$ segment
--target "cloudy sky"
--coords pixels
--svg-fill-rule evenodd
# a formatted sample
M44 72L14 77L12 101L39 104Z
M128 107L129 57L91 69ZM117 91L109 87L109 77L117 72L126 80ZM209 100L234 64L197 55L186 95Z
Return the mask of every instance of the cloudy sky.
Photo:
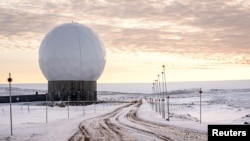
M11 72L15 83L42 83L47 81L40 70L38 62L38 52L40 44L46 33L53 29L54 27L63 23L69 23L73 21L87 25L97 32L106 48L107 54L107 61L104 72L98 81L102 83L123 82L142 82L149 83L153 82L162 71L162 64L166 66L166 75L167 81L189 81L212 80L229 80L250 79L250 0L95 0L5 0L1 0L0 5L0 83L5 83L8 73Z

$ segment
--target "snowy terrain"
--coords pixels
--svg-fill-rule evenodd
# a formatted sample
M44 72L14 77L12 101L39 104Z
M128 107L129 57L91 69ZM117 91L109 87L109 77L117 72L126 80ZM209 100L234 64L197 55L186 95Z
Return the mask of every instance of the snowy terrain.
M170 121L163 119L161 115L155 111L155 106L148 101L149 97L157 97L158 95L145 94L139 93L113 92L103 89L103 91L98 93L98 100L113 101L112 103L102 103L85 106L48 107L48 123L46 123L46 107L43 102L15 103L12 104L13 116L13 136L10 135L10 108L8 103L0 103L0 140L22 141L25 140L30 141L37 140L41 141L60 140L74 140L81 139L85 134L80 132L82 127L87 127L88 135L94 135L99 140L107 140L119 138L126 140L132 139L137 140L163 140L167 138L174 140L206 140L207 124L250 124L250 88L240 86L240 88L227 86L220 89L217 87L208 87L203 91L202 98L202 121L200 125L200 96L197 88L185 87L168 91L169 97ZM31 89L45 91L46 90L33 87L29 89L24 87L16 87L17 93L27 93ZM117 103L117 101L129 102L142 99L142 103ZM0 94L7 93L6 89L0 86ZM102 125L110 130L104 130L93 131L101 128ZM93 126L93 130L87 124ZM164 109L168 110L166 104ZM194 137L196 138L189 138L189 135ZM170 133L166 135L166 130ZM170 130L169 125L174 131ZM106 133L105 136L101 134ZM181 133L186 133L185 135Z

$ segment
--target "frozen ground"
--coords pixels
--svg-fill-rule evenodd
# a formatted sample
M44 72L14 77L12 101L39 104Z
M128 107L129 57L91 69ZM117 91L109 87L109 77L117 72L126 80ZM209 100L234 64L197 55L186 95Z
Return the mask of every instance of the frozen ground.
M69 118L68 115L68 107L48 107L48 123L46 123L46 107L39 102L31 103L13 103L13 136L10 135L10 123L9 104L0 104L0 140L21 141L25 140L30 141L36 140L40 141L65 140L82 140L86 137L99 140L179 140L206 140L207 124L245 124L250 123L250 89L245 88L243 89L210 89L205 91L202 95L202 123L199 122L200 118L200 96L197 89L191 89L177 90L169 92L170 97L169 101L170 105L170 121L163 119L161 115L155 111L155 106L148 102L149 97L158 97L154 95L135 93L131 94L125 93L103 92L98 95L98 100L115 101L125 101L129 102L142 99L142 103L138 102L130 103L102 103L94 105L82 106L69 106ZM165 105L166 111L167 106Z

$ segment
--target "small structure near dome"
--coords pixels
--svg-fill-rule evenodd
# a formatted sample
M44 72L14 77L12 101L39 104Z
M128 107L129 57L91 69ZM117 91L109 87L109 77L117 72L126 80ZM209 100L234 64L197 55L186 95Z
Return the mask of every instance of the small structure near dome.
M90 28L84 25L74 22L60 25L56 27L48 33L44 38L40 46L39 53L39 65L42 72L48 81L48 91L50 100L68 100L69 97L73 101L93 101L97 100L97 80L103 72L105 66L106 60L106 53L105 48L103 44L96 33Z

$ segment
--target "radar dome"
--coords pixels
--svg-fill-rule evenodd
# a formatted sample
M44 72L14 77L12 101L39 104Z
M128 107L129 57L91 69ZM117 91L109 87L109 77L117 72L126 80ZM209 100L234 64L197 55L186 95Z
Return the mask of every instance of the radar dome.
M74 80L95 81L99 78L104 69L106 61L105 57L106 53L105 48L103 44L96 33L90 28L84 25L77 23L66 23L68 24L63 24L56 27L49 32L44 38L40 46L39 53L39 65L42 72L48 81L61 80Z

